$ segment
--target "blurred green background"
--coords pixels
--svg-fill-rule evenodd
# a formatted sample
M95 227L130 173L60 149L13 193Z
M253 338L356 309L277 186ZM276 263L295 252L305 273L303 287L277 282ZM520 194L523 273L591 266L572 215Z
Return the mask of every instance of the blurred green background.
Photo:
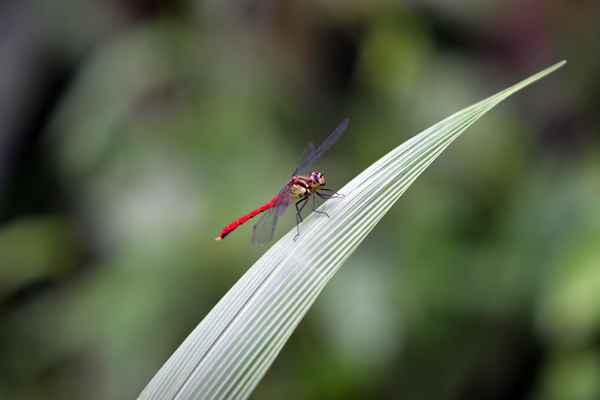
M431 165L372 232L326 288L256 390L251 399L600 399L600 4L596 1L371 1L18 0L0 2L0 399L134 399L186 336L265 249L250 245L251 221L220 242L213 241L225 225L271 199L287 181L308 140L321 143L345 116L352 120L347 132L315 166L326 174L329 188L337 189L392 148L440 120L565 58L568 65L514 96L480 120ZM295 225L290 211L277 228L275 240Z

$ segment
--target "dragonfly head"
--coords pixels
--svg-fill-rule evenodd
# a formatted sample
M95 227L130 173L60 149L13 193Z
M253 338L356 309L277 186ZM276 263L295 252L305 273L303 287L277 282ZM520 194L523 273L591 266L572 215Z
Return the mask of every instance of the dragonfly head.
M308 182L310 186L314 189L318 189L322 187L326 184L326 181L324 176L321 172L317 171L312 171L308 179Z

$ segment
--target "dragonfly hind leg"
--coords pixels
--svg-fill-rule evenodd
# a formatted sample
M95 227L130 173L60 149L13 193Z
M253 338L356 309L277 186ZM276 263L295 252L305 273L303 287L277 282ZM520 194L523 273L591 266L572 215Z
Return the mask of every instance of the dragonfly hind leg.
M303 219L301 215L301 212L303 208L306 203L308 199L309 198L303 198L298 201L295 204L297 212L297 224L303 221ZM305 204L302 205L299 210L298 205L303 202L305 203ZM299 218L299 222L298 220Z
M294 205L296 205L297 213L296 217L297 227L297 235L295 235L294 240L295 242L298 237L300 233L299 230L299 223L302 222L301 212L304 207L308 202L309 198L305 198L301 199ZM302 202L304 203L298 209L298 205ZM314 202L314 196L313 198L313 204ZM314 204L313 207L314 209Z

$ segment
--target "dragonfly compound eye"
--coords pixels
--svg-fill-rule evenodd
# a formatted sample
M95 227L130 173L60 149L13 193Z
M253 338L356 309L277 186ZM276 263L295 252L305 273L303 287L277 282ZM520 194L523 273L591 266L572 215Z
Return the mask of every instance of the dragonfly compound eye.
M310 175L308 179L309 181L309 185L313 188L317 189L325 185L326 181L324 175L318 171L313 171Z

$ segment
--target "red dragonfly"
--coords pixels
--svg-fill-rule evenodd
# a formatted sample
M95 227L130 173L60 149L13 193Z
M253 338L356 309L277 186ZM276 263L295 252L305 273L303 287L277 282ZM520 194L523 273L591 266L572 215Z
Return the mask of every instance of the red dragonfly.
M327 215L326 213L315 210L315 202L316 196L326 199L344 197L330 189L322 188L326 183L324 175L318 171L314 171L307 177L295 175L316 160L335 143L347 127L349 121L346 117L341 123L315 152L313 143L309 142L303 154L297 167L285 187L269 202L226 226L215 240L220 241L240 225L260 213L266 211L254 227L252 231L251 240L255 246L261 246L272 240L277 221L284 213L292 199L300 199L296 204L296 219L298 232L294 240L299 236L299 224L302 220L301 211L312 197L312 211ZM323 190L327 193L319 193Z

